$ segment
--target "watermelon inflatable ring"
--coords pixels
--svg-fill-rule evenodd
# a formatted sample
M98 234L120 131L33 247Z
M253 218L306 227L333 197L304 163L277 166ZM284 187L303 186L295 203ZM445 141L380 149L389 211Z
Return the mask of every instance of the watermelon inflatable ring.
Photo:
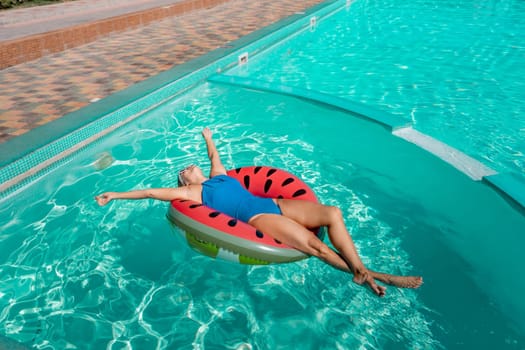
M167 215L169 220L183 230L187 241L190 246L201 253L216 258L220 258L244 264L263 264L291 262L307 258L306 254L285 245L271 237L271 233L260 232L250 225L196 202L188 200L172 200ZM236 179L249 191L256 196L274 198L297 199L318 202L314 192L300 179L294 175L280 169L263 166L251 166L228 170L227 175ZM322 239L320 230L311 233L316 234Z

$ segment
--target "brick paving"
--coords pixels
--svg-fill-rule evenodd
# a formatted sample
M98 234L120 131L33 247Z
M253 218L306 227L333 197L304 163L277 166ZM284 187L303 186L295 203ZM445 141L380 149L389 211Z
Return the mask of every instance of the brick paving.
M178 16L167 17L133 29L111 34L84 45L0 70L0 143L1 143L85 106L95 99L103 98L166 70L195 58L259 29L322 2L318 0L273 0L230 0L212 7L194 10Z
M115 0L76 0L71 2L41 7L34 7L26 10L20 9L0 13L0 69L37 59L46 55L59 52L95 41L112 33L117 33L133 28L142 26L169 17L183 14L199 9L213 7L228 0ZM145 10L137 10L145 7Z

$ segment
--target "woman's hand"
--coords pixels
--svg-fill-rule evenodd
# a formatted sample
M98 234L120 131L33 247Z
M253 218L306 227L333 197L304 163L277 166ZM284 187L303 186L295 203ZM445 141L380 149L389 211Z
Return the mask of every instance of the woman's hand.
M212 135L212 134L211 130L207 127L203 129L202 134L205 140L210 139L211 139Z
M103 193L95 197L95 199L100 206L104 206L108 203L113 199L114 199L113 192L105 192L107 193Z
M211 168L209 177L213 177L219 175L224 175L227 173L226 170L222 164L219 154L217 150L214 142L212 138L212 131L207 127L203 129L202 134L205 140L207 148L208 156L211 162Z

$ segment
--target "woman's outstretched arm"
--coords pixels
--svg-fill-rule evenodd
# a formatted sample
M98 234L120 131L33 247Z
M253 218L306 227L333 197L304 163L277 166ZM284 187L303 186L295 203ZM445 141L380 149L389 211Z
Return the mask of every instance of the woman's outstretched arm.
M160 188L156 189L151 189L137 190L125 192L106 192L99 195L94 198L101 207L107 204L112 200L117 199L144 199L148 198L160 200L165 201L170 201L176 199L187 199L187 189L183 188Z
M210 178L219 175L226 175L226 170L222 163L214 142L212 138L212 133L209 128L205 128L202 132L202 134L206 142L207 149L209 158L211 162Z

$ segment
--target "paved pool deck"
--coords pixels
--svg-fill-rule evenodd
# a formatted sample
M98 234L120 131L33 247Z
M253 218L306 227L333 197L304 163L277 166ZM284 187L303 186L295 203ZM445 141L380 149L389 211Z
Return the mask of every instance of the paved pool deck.
M0 124L0 144L37 128L156 75L213 51L258 30L323 2L319 0L260 0L256 1L234 0L76 0L46 6L0 11L0 68ZM21 62L13 63L13 57ZM32 54L21 54L33 51L37 52Z

